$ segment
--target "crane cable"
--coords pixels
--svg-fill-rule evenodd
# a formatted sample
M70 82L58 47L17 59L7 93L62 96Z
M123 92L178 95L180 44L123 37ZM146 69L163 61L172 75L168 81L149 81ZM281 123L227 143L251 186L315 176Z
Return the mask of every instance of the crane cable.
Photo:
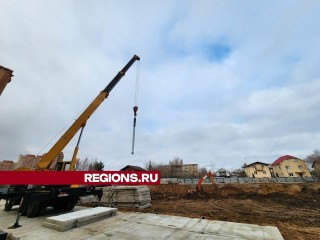
M132 149L131 153L132 155L134 154L135 138L136 119L137 115L138 107L138 101L139 85L139 81L140 65L140 61L138 61L137 64L137 72L136 76L135 89L134 104L135 106L133 108L134 115L133 126L132 145Z
M71 125L72 122L77 120L78 116L87 108L85 107L67 123L66 124L51 140L39 151L38 152L36 155L39 155L53 140L59 136L57 135L60 135L67 127ZM90 106L88 105L92 102L90 101L86 106Z

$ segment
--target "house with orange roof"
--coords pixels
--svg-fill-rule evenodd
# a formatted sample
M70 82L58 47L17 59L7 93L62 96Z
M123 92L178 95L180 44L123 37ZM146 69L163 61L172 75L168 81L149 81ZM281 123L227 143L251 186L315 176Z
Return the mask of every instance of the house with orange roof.
M311 174L305 162L302 160L296 157L290 155L286 155L280 157L271 164L275 177L311 177Z

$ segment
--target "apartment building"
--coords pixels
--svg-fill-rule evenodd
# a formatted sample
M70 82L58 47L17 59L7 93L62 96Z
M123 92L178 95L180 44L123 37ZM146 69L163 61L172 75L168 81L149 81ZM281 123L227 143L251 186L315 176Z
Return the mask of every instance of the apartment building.
M17 162L16 167L16 169L30 169L32 170L36 169L37 166L39 162L43 157L45 155L36 155L28 154L26 155L20 155ZM58 157L54 159L54 160L49 167L50 171L54 169L57 162L58 161L63 161L64 155L62 151L58 156Z
M182 167L182 174L184 174L184 176L189 176L194 177L192 176L197 176L199 171L198 168L198 164L183 164Z
M2 160L4 161L0 161L0 171L9 171L14 170L15 166L15 162L8 160Z
M158 169L161 173L161 177L196 177L198 174L198 164L178 164L176 165L160 165L159 164Z
M20 155L18 158L17 164L16 165L16 169L35 169L35 168L40 160L43 156L41 155L38 156L30 154L26 154L28 155Z
M58 157L54 159L54 160L49 167L50 170L54 170L57 162L62 162L64 158L64 153L62 152L57 156Z

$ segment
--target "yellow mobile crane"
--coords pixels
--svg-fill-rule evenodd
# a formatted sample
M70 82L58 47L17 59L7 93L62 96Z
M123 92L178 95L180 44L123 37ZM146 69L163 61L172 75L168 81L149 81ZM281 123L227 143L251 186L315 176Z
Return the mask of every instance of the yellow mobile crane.
M48 206L64 211L68 211L72 210L78 201L80 196L91 195L97 195L100 199L102 196L102 190L97 190L93 188L81 187L73 188L69 186L38 186L30 189L25 186L12 186L4 193L0 191L0 199L6 199L5 211L10 211L13 205L17 205L23 200L20 205L19 212L16 222L12 227L15 228L20 226L18 223L20 215L26 215L29 217L34 217L38 215L40 211ZM81 130L77 144L74 151L73 156L71 161L65 161L57 162L56 171L74 170L77 154L83 130L87 122L90 117L100 105L108 96L111 91L125 74L128 69L132 66L134 62L141 59L135 54L130 61L125 66L113 79L98 95L82 113L61 137L44 156L39 162L37 166L37 170L48 170L50 165L80 129ZM61 197L62 191L67 196Z
M48 169L52 162L65 147L79 130L81 130L77 145L76 145L72 159L70 162L58 162L55 170L74 170L75 163L83 130L85 126L87 121L90 117L100 105L108 96L111 91L120 80L124 76L126 72L132 65L135 61L141 59L135 54L133 57L127 64L114 78L107 86L104 90L99 93L99 94L83 112L70 127L61 137L55 144L44 156L38 164L38 169L43 170Z

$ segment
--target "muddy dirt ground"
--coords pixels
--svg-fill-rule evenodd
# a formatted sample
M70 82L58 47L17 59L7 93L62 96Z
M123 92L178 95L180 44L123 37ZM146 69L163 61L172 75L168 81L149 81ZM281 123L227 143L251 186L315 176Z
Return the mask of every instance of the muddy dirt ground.
M204 192L198 193L188 194L187 190L192 188L192 186L171 185L163 186L164 185L150 187L153 207L139 210L141 212L163 214L215 220L236 222L272 226L278 227L284 239L305 239L307 240L320 239L320 183L316 184L293 184L289 185L279 184L241 185L205 186ZM138 210L119 209L121 211L137 211Z

